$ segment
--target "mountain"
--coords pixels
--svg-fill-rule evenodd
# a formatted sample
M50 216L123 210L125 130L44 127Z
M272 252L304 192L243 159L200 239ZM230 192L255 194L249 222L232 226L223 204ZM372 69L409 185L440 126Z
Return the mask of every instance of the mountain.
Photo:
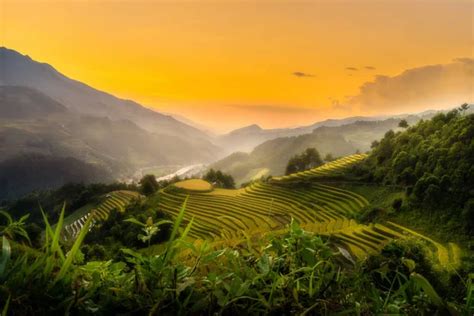
M79 160L71 157L59 157L34 154L23 154L0 162L0 200L5 199L12 199L36 190L40 190L56 188L66 183L74 182L77 183L85 183L111 181L113 180L113 176L102 168Z
M13 198L32 190L51 189L69 182L108 182L113 180L126 178L140 168L162 165L174 165L199 163L213 160L218 148L209 143L206 148L202 142L172 135L153 133L142 128L130 120L113 120L108 117L91 116L75 112L37 90L22 86L0 86L0 198Z
M329 119L315 123L310 125L292 128L264 129L255 124L234 130L218 137L215 142L227 152L228 154L236 151L243 152L250 152L258 145L266 141L282 137L291 137L311 133L316 129L320 127L336 127L364 121L370 122L375 121L379 121L391 118L398 119L403 119L412 116L412 114L400 114L402 115L390 116L377 116L371 117L357 116L340 119ZM415 114L415 116L425 119L430 118L441 111L426 111L422 113Z
M248 152L252 150L258 145L269 140L282 137L291 137L310 133L315 129L322 126L334 127L353 123L359 121L372 121L380 119L376 117L364 117L358 116L341 119L330 119L315 123L310 125L293 128L261 129L261 127L255 124L234 130L224 135L219 136L216 140L216 143L227 151L228 153L237 151Z
M107 117L113 120L129 120L151 132L166 135L171 135L200 141L203 146L209 146L207 135L198 129L183 123L168 115L164 115L146 108L135 102L118 98L110 94L98 90L78 81L69 78L59 72L49 64L36 62L28 56L4 47L0 47L0 63L1 67L0 80L0 85L19 86L29 87L39 91L55 100L69 109L80 114L99 117Z
M344 120L330 120L312 125L308 128L316 127L312 132L295 136L275 138L264 142L253 149L250 153L240 152L235 152L211 165L212 168L221 170L232 175L238 184L266 175L282 175L285 171L288 160L293 156L300 153L310 147L315 147L323 157L330 153L335 157L348 155L358 151L364 152L369 150L372 142L381 138L389 129L396 129L401 119L393 118L378 121L370 120L363 121L352 117ZM251 126L233 132L227 135L243 137L246 133L264 135L270 131L260 130L255 126ZM410 125L422 119L418 115L403 116ZM286 132L294 132L301 129L293 129ZM324 126L326 124L333 126ZM276 135L275 131L272 136Z
M54 156L70 156L88 162L98 163L111 170L142 167L172 163L176 164L195 163L203 161L209 161L213 158L212 151L217 149L210 146L206 151L191 141L176 136L151 133L129 120L113 120L107 117L98 117L79 114L70 110L38 91L25 87L19 87L1 86L0 91L2 103L0 113L10 115L0 117L0 129L2 137L0 141L0 160L17 154L34 152Z
M65 113L67 110L64 106L43 94L31 89L26 89L23 87L14 87L0 86L0 119L28 119L39 118L55 114Z

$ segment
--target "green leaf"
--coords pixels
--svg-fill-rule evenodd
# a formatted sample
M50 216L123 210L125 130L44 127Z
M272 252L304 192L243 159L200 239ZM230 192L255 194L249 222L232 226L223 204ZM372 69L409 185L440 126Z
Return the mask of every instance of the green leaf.
M182 221L183 220L187 202L189 196L187 196L184 201L174 224L173 227L167 246L164 257L163 258L163 262L167 262L171 257L171 250L177 235L180 226Z
M64 218L65 206L65 202L62 207L59 219L55 229L51 244L51 248L52 252L58 252L62 260L65 260L64 255L59 243L60 239L60 234L62 230L63 226Z
M444 302L437 293L428 280L421 275L417 273L413 272L410 276L410 279L425 292L434 304L438 306L439 307L443 307L445 306Z
M405 266L409 269L409 272L413 272L416 266L416 264L414 260L410 259L402 258L402 261Z
M145 224L132 217L131 218L125 219L124 222L129 222L143 227L147 226Z
M6 267L11 256L11 248L10 244L8 240L5 236L3 236L2 241L2 255L0 259L0 275L1 277L6 269Z
M189 223L187 225L180 238L180 240L186 239L185 238L189 232L192 226L194 221L194 216Z
M67 253L66 259L62 265L59 272L56 277L54 281L54 283L58 281L59 279L63 278L72 264L74 259L76 258L76 255L79 250L83 240L85 237L89 229L90 224L92 220L93 216L89 216L86 221L80 232L71 249L68 254Z
M4 216L4 218L5 216L8 222L8 225L11 225L13 223L13 219L10 214L4 211L0 210L0 214Z
M2 311L2 315L1 313L2 316L7 316L8 314L9 304L11 299L11 295L9 295L5 305Z
M40 205L40 209L43 219L43 220L45 223L45 231L46 229L45 238L45 243L46 247L48 247L50 246L49 241L49 239L53 237L54 234L53 233L51 225L50 225L47 217L42 207Z
M173 221L167 220L161 220L154 224L154 226L158 227L164 224L173 224Z

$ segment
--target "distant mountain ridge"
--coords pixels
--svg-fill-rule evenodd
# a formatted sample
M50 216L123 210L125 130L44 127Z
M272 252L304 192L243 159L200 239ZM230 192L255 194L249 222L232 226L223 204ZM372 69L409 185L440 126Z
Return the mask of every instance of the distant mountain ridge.
M327 154L337 157L352 154L357 151L364 152L369 150L372 142L379 139L390 129L398 129L399 118L391 118L383 120L360 120L360 116L341 120L330 120L317 123L307 127L312 132L287 136L273 137L278 134L273 130L261 130L261 135L269 132L272 138L258 145L250 152L235 152L211 165L212 168L221 170L232 175L238 184L252 180L257 175L271 175L275 176L283 174L289 159L294 155L299 154L307 148L313 147L317 149L323 157ZM229 137L241 137L242 143L247 131L254 132L258 128L252 127L237 130L228 134ZM410 125L424 118L431 117L431 113L421 117L414 115L402 116ZM299 133L306 128L300 128L303 130L297 129L287 130L286 134ZM333 126L325 126L326 122ZM285 136L285 132L277 131Z
M0 48L0 199L6 196L11 197L25 193L25 187L33 190L54 188L67 182L110 181L114 179L126 179L139 168L170 164L175 165L183 165L210 162L219 157L221 150L210 141L211 137L198 129L176 120L172 117L147 109L132 101L123 100L66 77L47 64L39 63L10 49ZM43 172L41 177L25 176L35 168L26 168L28 161L50 172ZM80 172L67 171L76 166ZM59 167L54 169L55 164Z
M329 119L305 126L290 128L262 129L259 125L255 124L236 129L226 134L217 137L216 143L227 150L227 153L238 151L245 152L249 152L264 142L281 137L292 137L307 134L320 127L335 127L354 123L360 121L375 121L383 119L383 117L373 117L355 116L342 119Z
M207 140L207 135L199 130L175 119L171 116L162 114L144 107L133 101L118 98L110 94L93 88L81 82L69 78L59 72L55 68L48 64L35 61L28 56L4 47L0 47L0 85L19 86L25 86L35 89L52 98L73 111L83 114L101 117L107 117L113 120L130 120L151 132Z

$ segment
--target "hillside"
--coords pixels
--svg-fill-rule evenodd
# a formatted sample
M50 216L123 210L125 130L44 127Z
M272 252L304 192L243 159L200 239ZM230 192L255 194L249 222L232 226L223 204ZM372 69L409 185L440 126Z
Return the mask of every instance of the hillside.
M410 215L423 223L427 211L430 215L430 221L434 227L438 225L446 232L463 230L467 233L474 232L474 120L474 114L467 114L469 110L460 108L444 114L439 114L427 121L422 121L402 132L388 131L375 148L365 163L353 171L367 181L384 184L398 185L406 187L407 199L409 213L403 212L398 215L402 218Z
M282 137L267 141L257 146L254 150L249 153L235 153L228 156L211 165L212 168L221 170L232 175L238 183L246 182L252 179L260 170L267 169L266 175L272 175L276 176L284 174L286 165L291 157L302 152L307 148L314 147L321 153L322 157L329 153L336 157L348 155L357 151L364 152L369 150L373 141L381 138L389 129L397 129L399 119L393 118L381 121L358 121L345 125L329 127L326 126L318 127L311 133L290 137ZM407 121L412 124L421 118L417 116L408 116Z
M291 137L312 133L316 129L323 127L337 127L367 122L384 121L390 119L406 119L411 122L421 119L428 119L434 115L437 111L426 111L415 115L405 114L385 117L383 116L368 117L358 116L341 119L329 119L305 126L290 128L264 129L255 124L234 130L226 134L216 137L216 143L229 152L250 152L257 146L262 143L276 138Z
M90 116L107 117L113 120L129 120L151 132L182 137L187 137L205 142L207 135L199 130L176 120L168 115L164 115L146 108L133 101L121 99L105 92L100 91L80 82L67 77L48 64L35 61L28 56L4 47L0 47L0 62L2 69L0 76L0 85L23 86L37 90L59 102L72 111Z
M376 204L380 197L391 205L393 197L388 194L380 195L381 185L372 188L376 196L342 188L341 176L351 176L352 169L372 158L363 153L343 158L313 169L264 182L258 181L242 189L233 190L212 188L212 184L196 179L174 183L145 199L131 191L111 191L97 203L81 208L64 220L60 214L58 225L46 228L46 247L34 249L26 245L18 234L12 248L15 253L29 253L34 263L30 266L13 258L6 271L15 277L4 282L12 298L30 292L28 304L38 310L49 310L43 305L46 300L49 306L73 296L72 284L81 284L81 293L91 301L86 305L79 301L70 306L70 310L88 310L89 303L104 311L121 310L159 311L166 314L180 309L183 303L186 311L192 310L199 313L211 310L222 313L228 309L277 312L289 310L303 312L310 308L322 313L328 311L328 305L314 305L314 295L331 303L330 312L346 312L361 304L360 310L368 314L386 311L408 314L414 311L457 314L470 309L471 278L467 278L465 252L453 239L439 240L390 220L361 223L356 219ZM12 301L10 309L23 312L26 306ZM13 270L12 266L20 268L21 276ZM391 289L396 279L397 291ZM391 305L387 306L377 303L383 301ZM363 187L354 181L354 187Z
M114 180L112 174L96 165L84 162L71 157L64 157L48 156L37 154L21 154L9 159L0 161L0 201L4 199L13 199L33 191L57 188L67 183L73 182L77 183L106 182Z
M371 204L366 198L353 192L319 182L318 178L336 177L348 170L353 165L365 159L367 155L352 155L313 169L284 177L272 179L269 183L257 182L238 190L215 189L210 192L200 192L193 189L187 189L179 183L163 190L159 194L160 200L159 204L160 208L174 217L178 216L181 205L186 201L186 212L183 217L184 223L193 221L188 235L198 239L221 240L238 240L248 236L263 235L270 231L282 230L295 220L303 229L323 235L331 236L331 243L345 250L352 255L353 260L366 258L369 254L379 252L391 239L421 236L407 228L391 222L367 225L359 224L351 218ZM422 235L432 248L434 260L445 269L451 270L459 266L458 246L454 244L444 245Z
M16 119L32 119L39 110L45 110L46 117L51 109L61 107L67 109L67 120L56 120L51 123L50 130L56 123L67 127L72 117L76 121L75 126L81 128L80 132L93 133L85 121L89 118L98 122L103 122L105 126L122 126L126 130L130 128L131 132L124 131L122 135L110 135L109 140L119 141L116 136L122 137L126 134L132 136L139 134L142 139L138 147L147 148L147 152L156 151L151 155L156 155L157 147L160 148L156 161L149 162L150 154L130 147L127 153L149 166L158 165L168 160L173 161L177 159L183 163L206 162L214 160L220 155L220 149L211 142L211 138L206 133L179 121L168 115L164 115L144 107L130 100L123 100L65 76L48 64L38 62L13 50L0 46L0 62L2 69L0 76L1 97L0 102L10 104L2 107L3 114L0 119L10 117ZM30 126L22 125L21 130L30 130ZM33 125L30 137L36 137ZM43 107L45 102L51 107L49 110ZM163 146L158 146L157 141L159 137ZM182 153L192 153L192 155L182 155ZM174 144L172 149L168 144ZM101 145L107 144L102 141ZM111 154L106 152L106 156ZM138 139L133 142L137 143Z
M8 159L13 160L25 155L36 154L55 161L72 157L76 161L102 169L93 179L97 181L108 181L132 174L139 168L170 164L175 165L211 161L218 151L217 147L209 143L204 146L189 139L175 136L151 133L129 120L113 120L107 117L88 116L74 112L51 98L36 90L30 88L17 86L0 86L0 162ZM58 171L51 173L51 177L57 177L55 181L38 181L32 178L29 186L20 187L13 170L22 171L17 169L13 169L4 175L10 177L8 193L0 191L0 197L11 196L15 191L14 186L18 187L17 194L25 193L24 188L29 187L37 189L54 188L68 181L88 181L88 177L71 177Z

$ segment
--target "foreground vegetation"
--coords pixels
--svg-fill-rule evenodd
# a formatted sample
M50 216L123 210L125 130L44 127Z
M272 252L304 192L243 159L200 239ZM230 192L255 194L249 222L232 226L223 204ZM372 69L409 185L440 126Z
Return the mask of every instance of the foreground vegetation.
M344 268L338 259L338 255L323 238L303 231L293 220L284 234L275 236L269 235L258 241L248 241L237 246L214 249L206 242L198 244L188 242L186 237L192 226L190 222L183 230L179 229L185 210L184 204L172 229L170 239L161 253L155 256L147 256L129 249L122 249L123 261L94 261L84 262L80 247L91 221L86 223L75 242L69 246L63 245L60 238L63 215L54 231L47 223L47 234L43 248L34 251L25 244L25 235L12 233L6 237L5 230L17 227L12 231L21 232L21 224L3 227L3 249L0 261L0 303L3 307L3 313L17 315L62 313L85 314L109 314L128 313L157 315L164 314L214 313L228 315L243 311L252 314L274 314L289 313L314 314L331 314L339 312L346 314L390 313L422 314L469 313L471 301L472 282L456 283L463 294L443 299L431 283L441 277L432 268L420 245L414 242L392 243L385 247L382 254L371 258L363 263ZM444 290L441 284L438 289Z
M1 255L0 260L0 306L5 314L21 315L28 314L214 314L231 315L244 312L248 314L320 314L352 315L385 314L432 315L470 315L474 313L472 237L472 218L474 143L474 115L464 115L465 107L409 127L407 122L400 122L404 132L388 132L380 142L374 142L372 153L347 156L318 166L321 160L315 149L294 157L289 165L296 172L280 177L263 177L235 190L233 178L219 171L210 170L203 179L173 180L159 184L153 176L143 177L139 187L121 185L73 186L19 200L6 206L12 213L0 212ZM73 212L65 212L62 199L77 209ZM53 208L46 211L35 205L38 201ZM28 207L38 210L29 215Z

